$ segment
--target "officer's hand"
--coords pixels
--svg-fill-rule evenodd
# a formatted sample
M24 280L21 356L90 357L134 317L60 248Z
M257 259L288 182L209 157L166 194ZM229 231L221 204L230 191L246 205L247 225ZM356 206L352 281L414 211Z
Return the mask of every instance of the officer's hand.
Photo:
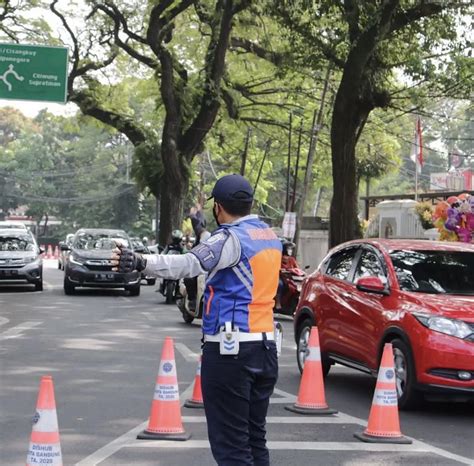
M113 251L112 260L113 270L123 273L128 273L132 272L136 270L140 272L146 268L146 259L140 254L134 252L130 249L126 248L120 243L116 243L117 247Z

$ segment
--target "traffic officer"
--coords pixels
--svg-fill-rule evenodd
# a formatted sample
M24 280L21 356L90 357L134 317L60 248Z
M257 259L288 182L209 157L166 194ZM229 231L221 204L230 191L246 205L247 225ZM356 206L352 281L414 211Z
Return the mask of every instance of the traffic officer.
M278 374L277 353L274 330L273 311L281 261L281 243L271 228L256 216L250 214L253 200L253 189L243 176L232 174L220 178L214 186L211 197L214 201L213 214L218 226L209 239L202 242L185 255L140 255L121 247L115 249L115 263L119 271L144 270L147 275L153 274L159 277L177 279L207 273L202 327L203 335L203 353L201 369L201 383L210 444L214 458L220 466L247 465L260 466L269 465L269 454L266 444L266 415Z

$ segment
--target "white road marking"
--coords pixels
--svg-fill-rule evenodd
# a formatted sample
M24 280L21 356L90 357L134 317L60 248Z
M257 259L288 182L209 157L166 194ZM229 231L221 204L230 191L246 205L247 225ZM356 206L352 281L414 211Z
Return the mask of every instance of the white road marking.
M294 404L296 401L297 397L293 395L287 393L275 387L274 391L274 395L278 395L278 397L274 396L270 398L270 404Z
M151 321L155 321L157 320L157 316L149 312L144 312L140 313L143 314L147 319Z
M131 441L136 441L136 437L138 433L146 428L148 423L147 420L141 424L111 442L79 462L74 466L96 466L108 458L121 449L129 445ZM192 396L193 386L195 384L191 384L181 395L180 393L181 406L183 405L186 399ZM179 443L185 443L184 441Z
M352 423L349 417L344 414L337 414L333 416L315 416L311 417L305 416L306 417L286 416L268 416L266 423L269 424L336 424L348 424ZM182 416L182 421L185 423L206 423L206 416Z
M0 317L0 326L3 325L4 325L9 322L9 319L2 317Z
M403 453L430 453L436 455L471 466L474 464L472 459L458 455L412 438L413 443L409 445L401 444L384 444L357 442L312 442L304 441L300 442L272 441L267 442L267 446L272 450L340 451L386 452ZM136 435L148 425L146 421L130 431L106 445L78 463L74 466L96 466L123 448L158 448L193 449L210 449L209 440L189 440L185 442L166 441L152 442L136 440ZM342 413L331 417L324 417L282 416L267 417L267 424L336 424L340 423L367 426L367 421ZM206 416L182 416L183 423L206 423ZM193 388L193 383L180 395L181 405L191 395ZM289 400L296 400L295 396L276 388L275 393Z
M194 352L188 348L185 344L177 342L174 346L175 346L176 350L182 355L185 360L189 362L193 362L197 361L200 355Z
M268 441L267 445L270 450L287 450L289 451L300 450L353 451L391 452L426 452L426 449L419 445L387 444L375 444L359 442L308 442ZM139 448L166 448L209 449L210 445L208 440L189 440L178 444L172 441L164 441L156 442L140 441L133 444L126 445L126 447Z
M65 341L60 346L60 348L70 349L85 350L109 350L111 345L115 345L116 343L110 341L97 339L93 338L71 338L63 340Z
M6 331L0 334L0 340L4 340L23 336L24 331L29 330L43 323L44 322L37 322L32 321L28 322L25 322L20 325L13 327Z
M464 457L426 443L417 440L408 436L404 436L414 441L411 447L416 448L416 447L423 448L423 451L429 452L470 466L474 466L474 461L470 458ZM367 421L344 413L339 413L340 417L342 415L347 419L347 423L356 424L365 427L367 426ZM279 394L285 394L288 396L292 396L292 394L279 390ZM299 422L301 418L297 417L297 422ZM408 447L411 445L405 445Z

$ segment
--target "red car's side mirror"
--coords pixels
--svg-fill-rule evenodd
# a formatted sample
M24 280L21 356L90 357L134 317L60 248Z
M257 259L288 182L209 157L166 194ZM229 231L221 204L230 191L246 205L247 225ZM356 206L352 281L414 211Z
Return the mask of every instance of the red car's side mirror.
M379 277L371 276L367 277L363 277L356 281L356 285L357 289L361 291L381 294L386 295L390 294L387 287L382 281Z

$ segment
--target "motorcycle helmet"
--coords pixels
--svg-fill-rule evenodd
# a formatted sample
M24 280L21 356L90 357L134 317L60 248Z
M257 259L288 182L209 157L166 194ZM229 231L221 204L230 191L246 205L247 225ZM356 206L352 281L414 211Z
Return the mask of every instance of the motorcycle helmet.
M282 250L283 255L289 256L293 256L295 247L295 243L292 242L288 240L284 240L283 239L282 244L283 252Z
M183 238L183 234L181 230L177 229L175 230L173 230L171 234L171 240L172 244L177 245L179 245L181 242Z

